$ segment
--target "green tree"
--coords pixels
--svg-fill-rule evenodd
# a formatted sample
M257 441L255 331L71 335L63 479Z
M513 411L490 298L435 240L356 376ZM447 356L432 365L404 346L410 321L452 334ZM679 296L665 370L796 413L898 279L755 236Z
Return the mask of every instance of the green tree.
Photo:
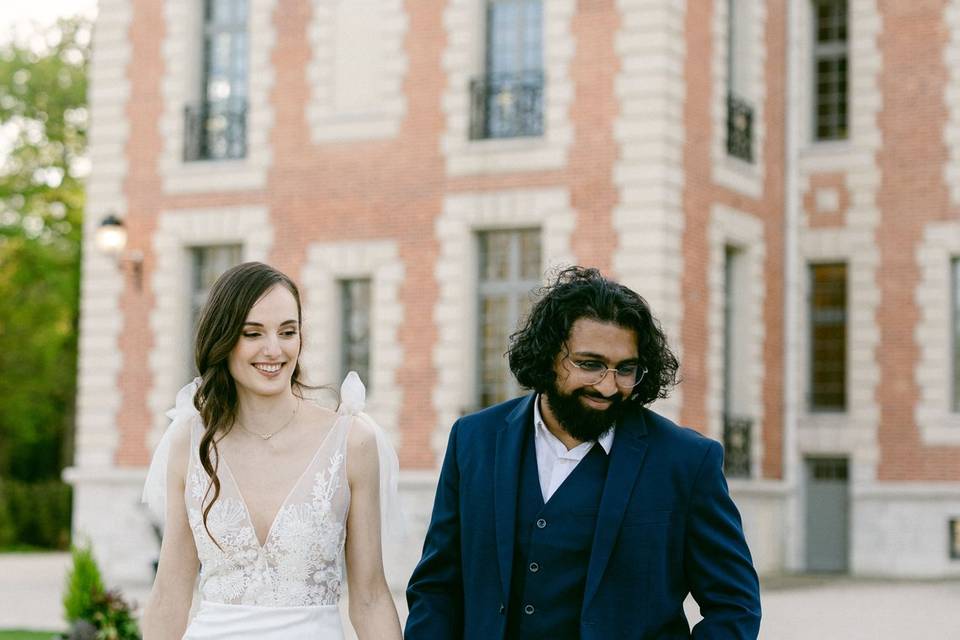
M87 172L86 145L88 117L86 95L91 25L81 17L61 21L29 40L15 39L0 47L0 479L30 482L58 477L64 465L70 462L76 378L81 233L84 198L83 179Z

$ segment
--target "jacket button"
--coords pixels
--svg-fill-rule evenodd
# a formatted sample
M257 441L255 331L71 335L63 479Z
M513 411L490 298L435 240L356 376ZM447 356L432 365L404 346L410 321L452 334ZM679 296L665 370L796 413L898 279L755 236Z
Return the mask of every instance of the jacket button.
M502 602L499 606L499 614L504 614L505 610L505 606Z
M530 615L532 615L535 611L535 609L533 605L528 604L524 606L524 610L525 614Z
M531 562L529 566L529 570L534 573L538 572L540 568L539 564L535 562Z
M547 522L545 519L541 518L536 521L536 526L541 529L543 529L547 526Z

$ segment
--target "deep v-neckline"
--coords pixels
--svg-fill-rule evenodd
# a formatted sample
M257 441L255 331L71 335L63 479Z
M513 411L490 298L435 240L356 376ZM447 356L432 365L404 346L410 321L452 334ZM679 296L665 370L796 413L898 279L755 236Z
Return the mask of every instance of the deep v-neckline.
M331 436L338 427L344 416L338 415L333 424L324 436L303 470L299 475L280 504L271 520L263 541L261 541L248 504L234 473L226 459L219 453L219 459L235 488L248 523L253 533L255 541L259 550L264 550L269 542L276 524L281 514L286 507L291 497L315 463Z

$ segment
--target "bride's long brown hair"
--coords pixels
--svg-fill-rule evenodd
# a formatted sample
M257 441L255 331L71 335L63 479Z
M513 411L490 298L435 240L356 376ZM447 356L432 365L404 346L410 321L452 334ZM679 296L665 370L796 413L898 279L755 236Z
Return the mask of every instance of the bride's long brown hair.
M205 429L199 444L200 463L210 479L204 499L203 518L204 528L218 546L207 525L208 514L221 493L221 485L217 474L218 460L217 442L230 432L237 418L238 398L236 384L228 368L229 356L238 341L250 310L275 285L284 286L293 296L297 305L298 323L302 324L301 300L298 288L289 277L270 266L259 262L247 262L231 268L219 277L211 289L197 326L195 342L195 362L201 381L194 398L194 404L200 414ZM292 391L300 397L307 386L300 379L301 371L298 359L291 378ZM212 498L207 501L212 489Z

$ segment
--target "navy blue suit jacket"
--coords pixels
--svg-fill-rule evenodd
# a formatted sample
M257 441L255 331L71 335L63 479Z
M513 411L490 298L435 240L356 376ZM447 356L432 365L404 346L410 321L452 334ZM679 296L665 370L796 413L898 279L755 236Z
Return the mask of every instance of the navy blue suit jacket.
M583 640L623 638L659 640L684 638L736 640L757 638L760 620L759 584L743 534L739 513L729 496L722 470L722 448L718 443L677 425L647 409L642 409L619 422L610 455L608 473L600 503L581 610L579 635ZM409 611L405 632L406 640L489 639L504 638L514 549L521 448L527 429L532 428L534 394L462 418L452 427L421 560L412 575L407 591ZM696 598L704 619L690 631L681 605L689 592Z

